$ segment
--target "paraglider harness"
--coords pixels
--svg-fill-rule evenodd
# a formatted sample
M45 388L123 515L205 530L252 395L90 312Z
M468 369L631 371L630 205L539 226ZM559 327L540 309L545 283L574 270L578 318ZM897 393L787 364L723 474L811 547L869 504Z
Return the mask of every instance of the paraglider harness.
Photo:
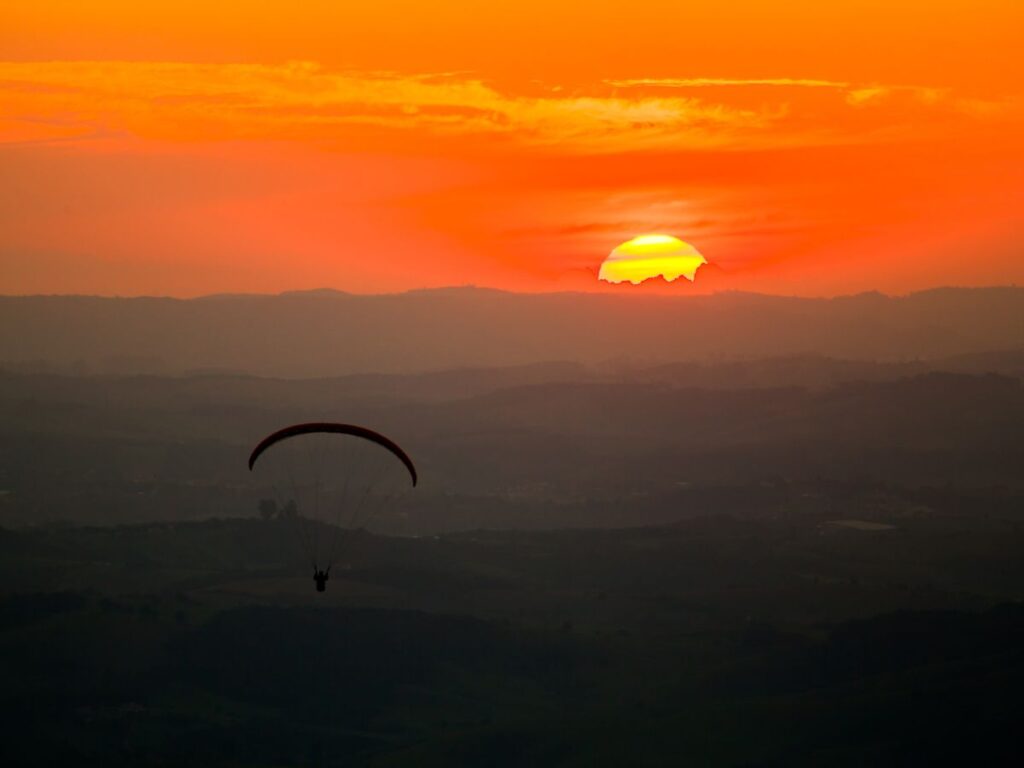
M329 578L330 565L324 572L315 568L313 578L316 584L316 590L319 592L325 592L326 584Z

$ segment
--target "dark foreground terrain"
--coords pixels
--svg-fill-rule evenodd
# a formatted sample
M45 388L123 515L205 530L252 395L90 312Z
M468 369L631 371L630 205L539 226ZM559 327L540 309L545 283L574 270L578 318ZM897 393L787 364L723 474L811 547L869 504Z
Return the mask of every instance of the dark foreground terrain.
M972 515L875 513L871 520L830 520L819 514L752 519L718 515L655 528L459 533L408 539L351 534L345 562L321 596L285 540L282 521L238 520L0 532L0 724L0 762L7 765L503 766L1017 764L1024 666L1024 523L1004 501L978 499Z
M362 374L293 381L238 373L90 375L74 366L20 364L0 373L0 765L146 766L739 766L1018 765L1024 667L1024 366L1018 311L990 301L989 315L1014 334L975 344L968 324L951 336L931 313L919 318L930 335L956 344L921 358L843 359L811 355L712 362L563 362L392 375ZM342 539L344 553L324 594L317 594L285 505L270 508L272 487L246 465L254 443L285 424L326 419L369 425L395 438L415 458L421 482L415 490ZM333 540L334 531L321 524L302 530ZM322 464L332 476L351 469L334 461ZM197 303L192 309L232 307L232 302Z

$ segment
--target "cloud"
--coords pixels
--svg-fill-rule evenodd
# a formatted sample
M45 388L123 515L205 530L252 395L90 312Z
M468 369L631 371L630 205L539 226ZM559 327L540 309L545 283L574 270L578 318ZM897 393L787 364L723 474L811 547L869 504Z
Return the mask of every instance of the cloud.
M885 98L899 94L908 95L922 105L935 105L950 98L950 89L912 85L886 85L874 83L859 83L822 79L796 78L638 78L634 79L613 79L605 81L610 87L632 89L704 89L769 88L792 89L820 89L833 90L843 93L847 105L858 106L881 103Z
M248 139L341 143L369 130L414 132L425 138L481 138L520 147L581 153L655 150L754 149L860 140L827 110L874 105L895 91L915 94L917 106L923 110L945 97L942 90L794 78L756 79L705 78L608 80L592 91L568 93L555 87L531 94L505 90L462 72L407 74L383 71L336 71L306 61L282 65L60 61L56 62L0 62L0 134L0 142L24 141L26 136L70 138L124 133L151 139L181 141ZM839 95L823 113L820 103L804 110L792 91L835 91ZM786 95L775 100L740 98L738 86L775 89ZM978 116L989 114L976 106L960 114ZM699 96L680 92L689 89L705 92Z
M860 106L875 102L883 98L891 93L891 89L877 86L869 86L860 88L850 89L846 95L846 101L851 105L856 106Z
M385 128L420 130L439 135L502 135L531 146L570 145L585 149L600 149L625 143L638 146L681 142L696 146L723 145L736 138L732 132L762 127L765 117L750 110L685 97L637 98L551 95L526 97L499 91L480 80L457 73L408 75L386 72L334 72L305 61L279 65L106 62L0 63L0 115L8 120L78 122L85 134L101 126L146 137L167 139L284 138L325 138L350 126L375 126Z

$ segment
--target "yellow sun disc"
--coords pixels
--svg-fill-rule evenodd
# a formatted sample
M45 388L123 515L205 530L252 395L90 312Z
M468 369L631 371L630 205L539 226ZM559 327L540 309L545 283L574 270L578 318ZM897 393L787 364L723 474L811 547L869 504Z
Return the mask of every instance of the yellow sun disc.
M648 279L660 276L670 283L682 276L692 282L699 268L708 261L691 245L672 236L659 234L648 234L638 236L616 247L602 263L598 279L613 283L627 282L638 284Z

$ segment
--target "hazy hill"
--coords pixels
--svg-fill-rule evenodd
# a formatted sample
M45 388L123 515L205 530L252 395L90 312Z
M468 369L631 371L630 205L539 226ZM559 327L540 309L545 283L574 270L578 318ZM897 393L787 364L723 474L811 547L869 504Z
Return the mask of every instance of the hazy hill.
M511 366L558 359L589 363L613 360L668 362L794 355L826 355L853 359L914 360L1024 347L1024 288L944 289L897 297L869 294L831 299L806 299L731 293L688 297L571 294L526 295L463 287L374 297L322 291L265 296L214 296L190 300L162 298L105 298L66 296L0 297L0 361L23 369L120 373L244 372L294 378L374 372L418 372L463 367Z
M764 487L788 486L786 503L806 508L805 487L834 483L868 490L879 483L912 495L922 486L950 489L997 487L1019 495L1024 454L1024 382L1014 376L931 372L905 377L882 375L903 366L853 365L858 380L827 386L776 385L714 388L659 380L640 370L619 377L586 369L574 380L572 365L511 368L503 386L500 372L471 371L403 376L354 377L302 381L245 377L76 377L47 374L0 374L0 525L46 522L174 519L253 514L260 490L245 466L248 452L263 435L287 423L328 418L372 425L399 440L416 459L422 477L413 524L419 532L483 526L546 527L664 522L697 512L728 510L747 512L778 502ZM822 360L820 369L804 361L814 380L845 363ZM747 382L757 377L740 364L723 366ZM725 378L716 365L699 369L710 379ZM753 362L753 372L777 368L771 362ZM991 513L994 499L974 509L978 515Z

